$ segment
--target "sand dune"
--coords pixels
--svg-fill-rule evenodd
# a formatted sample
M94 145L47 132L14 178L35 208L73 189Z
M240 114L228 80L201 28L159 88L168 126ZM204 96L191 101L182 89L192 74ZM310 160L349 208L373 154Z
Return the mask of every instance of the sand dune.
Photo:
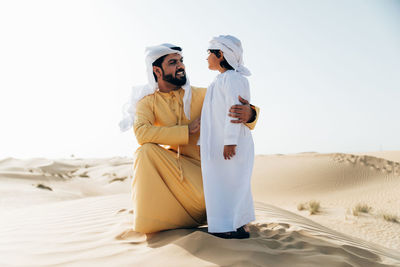
M382 158L387 160L396 162L400 162L400 151L376 151L374 152L363 152L355 153L353 154L360 155L364 155L371 156L379 158Z
M0 266L209 266L400 266L400 223L384 221L382 213L400 216L400 198L398 193L400 188L399 162L391 158L366 155L302 153L303 154L257 156L253 176L253 191L256 204L256 221L250 225L251 238L246 240L223 240L207 234L206 228L172 230L149 235L132 232L131 225L133 212L130 201L130 176L132 159L125 158L52 160L44 159L21 160L9 158L0 161ZM297 211L298 204L312 200L319 201L322 210L314 216L307 211ZM351 213L357 203L365 203L372 207L371 211L356 216Z
M283 156L260 156L256 158L255 169L253 175L253 190L256 200L276 205L283 208L301 215L307 216L313 220L331 228L400 251L400 235L395 233L399 233L400 225L382 220L382 214L392 214L400 216L400 199L399 195L400 187L399 163L369 156L363 156L347 154L296 154ZM322 212L317 215L309 216L306 212L297 210L298 204L312 200L320 201ZM361 202L373 208L370 213L357 216L352 216L352 209Z

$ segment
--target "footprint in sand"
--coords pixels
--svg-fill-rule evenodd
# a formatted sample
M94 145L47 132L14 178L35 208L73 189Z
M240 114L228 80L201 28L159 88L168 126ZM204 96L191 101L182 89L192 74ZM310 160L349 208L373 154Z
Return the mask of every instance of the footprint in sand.
M289 232L286 230L290 228L290 225L285 223L271 223L269 224L260 224L250 225L250 230L252 238L258 238L258 243L270 249L279 249L294 248L299 249L308 245L303 241L298 238L300 234L296 232Z
M117 212L117 213L121 213L126 211L128 209L122 209Z
M85 172L81 174L78 176L84 178L89 178L89 175L88 177L87 172Z
M45 189L51 191L53 191L51 187L41 184L37 184L36 187L41 189Z
M136 232L130 229L127 229L115 237L115 239L120 241L124 243L128 243L130 244L137 245L143 243L147 240L146 234Z
M278 223L272 223L268 224L253 224L249 225L250 231L252 235L255 234L255 235L270 239L279 239L281 236L281 234L285 233L287 228L287 224L282 225Z
M122 213L127 211L127 209L123 208L125 209L122 209L115 213L119 214L117 213ZM129 214L133 214L133 210L129 210L128 212Z
M110 183L118 181L125 181L123 180L127 179L127 177L123 177L119 178L115 178L108 182Z
M297 241L292 243L291 243L285 246L285 249L296 249L300 250L304 249L308 247L312 247L307 242L303 241ZM294 239L293 237L293 239L292 242Z

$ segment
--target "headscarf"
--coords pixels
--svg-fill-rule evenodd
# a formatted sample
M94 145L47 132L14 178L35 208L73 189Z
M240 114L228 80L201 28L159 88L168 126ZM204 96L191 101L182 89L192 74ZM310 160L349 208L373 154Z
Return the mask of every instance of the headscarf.
M221 50L225 59L234 69L236 71L240 73L245 76L250 76L251 74L249 70L244 66L243 57L243 51L241 41L235 37L230 35L222 35L213 38L210 42L208 49L213 50Z
M152 94L158 89L158 85L154 77L153 72L153 68L152 64L159 58L166 55L175 53L181 55L183 54L180 50L171 49L178 46L171 44L165 43L160 45L147 47L145 51L145 60L148 79L148 84L140 86L136 86L132 88L131 97L129 101L123 106L123 118L119 124L121 131L127 131L133 126L137 103L143 98L148 95ZM189 79L187 77L186 84L182 86L185 92L183 99L184 111L187 118L190 119L191 90Z

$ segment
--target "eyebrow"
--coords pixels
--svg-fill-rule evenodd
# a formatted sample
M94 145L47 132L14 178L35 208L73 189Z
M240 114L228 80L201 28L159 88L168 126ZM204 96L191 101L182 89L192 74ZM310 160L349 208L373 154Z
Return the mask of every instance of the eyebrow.
M172 59L168 60L168 63L173 63L177 61L179 61L177 60L179 59ZM183 62L183 58L182 56L179 60L181 61Z

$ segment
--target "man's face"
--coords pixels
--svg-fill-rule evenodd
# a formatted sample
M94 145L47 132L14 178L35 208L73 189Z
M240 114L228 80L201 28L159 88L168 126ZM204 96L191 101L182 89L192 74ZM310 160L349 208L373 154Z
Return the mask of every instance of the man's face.
M163 63L161 64L162 68L162 79L165 81L177 86L181 86L185 84L186 83L186 79L185 66L183 63L183 58L181 55L177 54L168 54L164 59Z

